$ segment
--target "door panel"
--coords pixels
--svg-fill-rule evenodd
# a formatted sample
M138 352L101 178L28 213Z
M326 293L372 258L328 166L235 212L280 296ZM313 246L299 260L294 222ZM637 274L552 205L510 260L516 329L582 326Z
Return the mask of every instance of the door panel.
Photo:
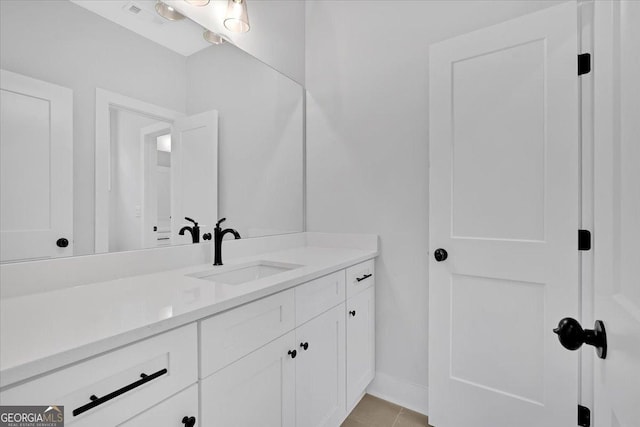
M267 427L295 427L295 360L288 355L288 351L295 349L295 332L292 331L203 380L201 384L201 400L202 426Z
M355 406L369 384L373 380L375 373L375 288L371 287L348 299L346 303L347 317L346 323L347 337L347 410L350 411Z
M595 100L594 145L594 272L595 298L594 317L603 321L607 332L608 350L606 360L595 358L595 402L594 415L596 427L630 427L639 425L638 404L640 400L640 265L640 167L640 154L638 113L640 109L640 85L637 78L640 73L640 57L636 54L640 49L640 3L632 1L595 2L594 91ZM582 351L594 351L589 347Z
M438 248L446 248L450 257L439 263L432 258L430 269L430 349L438 349L430 352L430 421L439 427L475 425L498 427L575 425L578 383L578 356L561 348L552 330L560 318L578 314L578 254L576 240L578 225L578 141L577 13L575 3L569 2L433 45L430 54L430 254Z
M0 260L6 261L67 256L73 255L73 179L72 90L0 69L0 128L1 214L0 239L1 243ZM56 243L59 238L66 238L69 246L59 247Z
M172 147L171 160L172 186L171 190L172 198L172 243L191 243L191 237L188 232L183 236L178 235L179 229L184 225L193 225L185 221L185 216L196 220L204 229L202 233L211 232L217 220L217 199L218 177L217 171L218 135L218 112L214 110L175 120L172 132Z
M296 329L296 339L298 355L296 359L296 426L307 427L332 427L338 425L345 415L345 307L343 303L301 326ZM301 344L308 344L306 351Z

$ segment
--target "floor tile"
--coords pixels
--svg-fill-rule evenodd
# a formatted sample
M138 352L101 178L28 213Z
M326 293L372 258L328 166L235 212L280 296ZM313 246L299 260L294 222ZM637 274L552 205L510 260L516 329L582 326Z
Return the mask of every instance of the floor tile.
M341 425L341 427L369 427L365 424L350 417L348 417Z
M424 415L410 410L405 408L402 408L397 418L393 427L428 427L428 417Z
M357 421L369 427L392 427L402 408L399 406L394 404L370 395L365 395L361 401L351 413L348 418Z

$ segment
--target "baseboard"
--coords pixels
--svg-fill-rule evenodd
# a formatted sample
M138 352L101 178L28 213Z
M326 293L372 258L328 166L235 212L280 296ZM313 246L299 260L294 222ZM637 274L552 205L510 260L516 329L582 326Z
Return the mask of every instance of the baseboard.
M376 372L376 376L367 389L367 392L372 395L428 416L428 387L403 380L380 372Z

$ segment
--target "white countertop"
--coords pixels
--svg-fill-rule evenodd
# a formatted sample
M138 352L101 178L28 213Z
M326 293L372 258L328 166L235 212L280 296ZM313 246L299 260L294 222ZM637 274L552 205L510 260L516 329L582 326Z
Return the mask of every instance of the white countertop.
M28 295L0 299L0 388L43 373L229 309L286 289L376 256L377 251L345 248L301 247L230 260L222 267L204 264L163 272L136 276ZM260 260L303 265L302 267L239 285L226 285L188 276L190 274L224 268Z

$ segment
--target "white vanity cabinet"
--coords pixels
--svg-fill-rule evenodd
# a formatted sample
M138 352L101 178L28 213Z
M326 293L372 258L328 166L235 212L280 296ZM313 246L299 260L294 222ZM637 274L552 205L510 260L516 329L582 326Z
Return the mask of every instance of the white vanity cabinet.
M368 385L373 379L375 375L375 296L373 259L347 269L347 292L350 296L346 302L346 334L347 346L346 357L347 411L351 411L359 401Z
M5 389L0 392L0 405L64 404L66 425L100 427L172 426L295 427L338 427L363 394L374 375L374 262L369 260L197 321L51 372L32 380Z
M296 360L287 353L295 349L295 332L288 333L201 381L201 404L202 426L234 426L295 427L295 384Z
M189 324L79 363L0 392L0 405L55 405L64 406L65 425L96 427L111 427L120 424L197 382L197 328L195 324ZM197 399L191 403L197 406Z
M204 425L199 421L198 406L198 384L193 385L177 394L138 415L122 424L117 427L200 427Z
M344 303L341 304L306 323L296 329L296 338L297 350L295 379L296 391L296 427L337 427L345 416L345 328Z

